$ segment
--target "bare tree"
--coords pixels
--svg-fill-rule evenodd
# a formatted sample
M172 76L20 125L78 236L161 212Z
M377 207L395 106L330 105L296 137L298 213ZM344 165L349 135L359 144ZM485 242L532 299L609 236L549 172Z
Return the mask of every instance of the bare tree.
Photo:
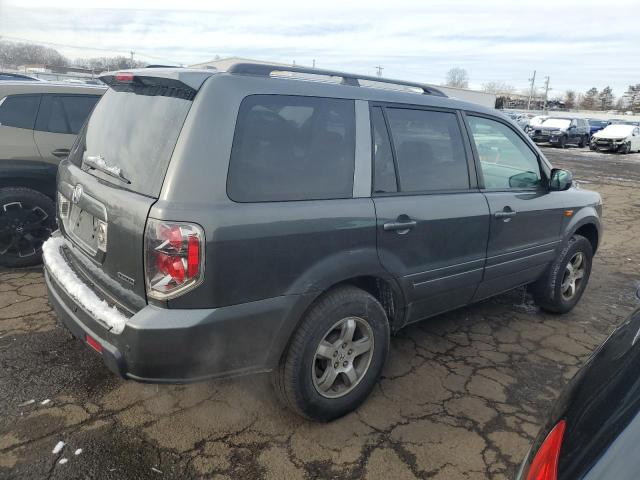
M449 70L446 75L446 81L445 85L448 86L458 88L468 88L468 81L469 79L467 71L463 68L456 67Z
M565 93L563 101L564 101L566 109L570 109L575 108L576 104L576 92L571 90L567 90Z
M482 85L482 90L489 93L500 94L507 95L515 93L516 89L515 87L504 82L500 81L495 81L491 82L487 82Z

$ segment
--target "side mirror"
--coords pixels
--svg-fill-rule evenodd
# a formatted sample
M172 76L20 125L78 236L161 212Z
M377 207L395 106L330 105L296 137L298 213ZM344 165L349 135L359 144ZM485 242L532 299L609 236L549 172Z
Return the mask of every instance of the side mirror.
M569 189L572 185L573 181L573 177L571 172L566 170L554 168L551 172L550 180L549 185L549 189L553 191L564 191Z

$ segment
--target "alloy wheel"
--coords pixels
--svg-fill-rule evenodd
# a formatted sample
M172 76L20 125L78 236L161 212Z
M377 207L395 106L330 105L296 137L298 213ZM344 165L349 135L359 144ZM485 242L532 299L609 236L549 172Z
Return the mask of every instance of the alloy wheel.
M36 254L44 242L50 235L52 231L49 216L42 208L36 205L30 205L24 202L14 201L0 206L0 254L15 257L28 257Z
M363 319L359 317L347 317L335 323L325 334L316 349L312 366L312 373L313 385L318 393L327 398L337 398L342 397L352 391L360 382L368 371L374 351L374 339L372 327Z
M566 266L561 286L561 292L564 300L571 300L576 294L582 286L583 279L586 273L586 263L584 255L582 252L576 252Z

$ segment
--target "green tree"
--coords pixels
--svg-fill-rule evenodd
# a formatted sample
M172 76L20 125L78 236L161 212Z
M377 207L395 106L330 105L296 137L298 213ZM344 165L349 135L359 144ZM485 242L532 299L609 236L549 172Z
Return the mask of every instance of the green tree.
M576 104L576 92L571 90L567 90L565 93L563 100L567 109L570 109L575 108Z
M589 110L594 110L596 107L596 100L598 97L599 92L598 92L597 88L593 87L586 92L583 97L580 105L582 109Z
M599 103L597 107L603 111L611 109L614 103L614 97L611 87L607 86L600 92L598 97Z

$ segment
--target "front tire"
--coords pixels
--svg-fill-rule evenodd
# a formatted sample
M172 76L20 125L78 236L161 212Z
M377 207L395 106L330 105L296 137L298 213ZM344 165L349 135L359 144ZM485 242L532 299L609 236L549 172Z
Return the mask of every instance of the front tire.
M531 286L536 302L542 309L552 313L564 314L572 310L580 299L588 283L592 266L593 248L589 240L580 235L573 235L544 275Z
M565 149L567 146L567 137L565 136L561 136L558 142L558 148Z
M0 188L0 265L7 267L24 267L36 265L41 263L42 251L42 245L56 227L55 212L55 205L52 199L37 191L28 188L16 187Z
M371 294L352 286L343 286L330 291L317 300L304 317L294 334L278 368L273 373L274 389L285 405L300 415L312 420L326 422L342 416L354 410L367 398L381 374L389 349L390 330L386 314L380 303Z

